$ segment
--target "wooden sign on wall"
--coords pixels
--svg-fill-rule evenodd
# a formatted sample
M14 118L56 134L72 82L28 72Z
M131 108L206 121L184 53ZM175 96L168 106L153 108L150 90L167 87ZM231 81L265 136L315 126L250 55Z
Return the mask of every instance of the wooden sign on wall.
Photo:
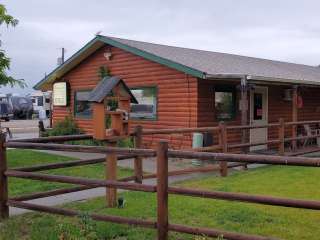
M53 84L53 105L56 106L67 106L68 102L68 86L67 82L58 82Z

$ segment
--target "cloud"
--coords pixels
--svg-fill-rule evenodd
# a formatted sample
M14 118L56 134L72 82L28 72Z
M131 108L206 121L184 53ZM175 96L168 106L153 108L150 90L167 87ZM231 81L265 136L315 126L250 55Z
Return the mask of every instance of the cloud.
M57 0L53 1L31 0L26 1L16 0L3 0L9 12L20 20L20 24L14 29L6 29L3 25L0 30L3 47L11 58L12 62L10 74L18 78L24 78L28 83L30 87L24 90L14 89L14 91L26 92L30 91L32 86L56 66L56 60L60 53L60 47L66 47L68 57L80 48L99 31L106 35L128 38L172 45L245 55L313 65L318 65L320 61L320 28L319 1L311 0L302 1L298 0L267 1L245 0L204 0L200 1L186 0L155 0L151 1L143 0L130 1L120 0L90 0ZM1 91L12 93L12 89L2 88Z

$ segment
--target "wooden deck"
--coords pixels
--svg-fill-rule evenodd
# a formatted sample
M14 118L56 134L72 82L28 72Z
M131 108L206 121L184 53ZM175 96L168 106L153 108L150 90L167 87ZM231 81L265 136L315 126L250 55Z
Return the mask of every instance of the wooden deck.
M293 151L290 149L286 149L285 154L285 156L301 156L306 154L319 152L319 156L320 154L320 147L315 145L311 146L309 146L296 149L298 150ZM267 150L262 150L251 152L253 154L273 155L279 155L279 153L277 149L265 149Z

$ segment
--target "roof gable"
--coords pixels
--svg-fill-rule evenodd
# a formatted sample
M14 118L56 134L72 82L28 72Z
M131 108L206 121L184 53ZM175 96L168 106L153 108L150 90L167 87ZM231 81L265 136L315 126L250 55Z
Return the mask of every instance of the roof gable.
M320 85L320 68L306 65L283 62L242 56L230 54L191 49L144 42L98 35L72 56L64 63L51 72L49 75L34 86L35 89L44 89L57 79L61 77L99 48L106 44L113 46L142 57L193 76L199 78L240 78L246 76L250 79L266 81L296 83L305 84Z
M201 78L205 78L205 73L195 69L185 66L182 64L161 57L143 50L125 44L118 41L114 38L98 35L94 39L89 42L66 61L61 65L56 68L49 74L35 85L34 89L38 90L43 89L45 85L54 82L58 78L62 76L87 57L102 46L106 44L116 47L149 60L150 60L177 70L191 75L195 77Z
M125 93L129 95L132 103L138 103L138 102L132 93L123 80L122 81L119 77L113 76L114 77L107 76L105 77L104 77L90 93L89 96L88 101L101 103L108 95L112 93L112 91L116 86L120 85L120 86Z

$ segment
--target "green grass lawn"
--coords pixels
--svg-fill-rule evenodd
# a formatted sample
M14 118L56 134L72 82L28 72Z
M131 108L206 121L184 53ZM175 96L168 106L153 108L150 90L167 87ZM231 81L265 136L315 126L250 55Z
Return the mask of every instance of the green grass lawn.
M53 163L75 160L73 158L55 155L42 152L27 150L22 150L12 149L8 151L8 167L11 168L27 166L32 166L40 164ZM67 184L44 182L38 181L25 179L9 178L9 195L12 196L29 193L41 191L45 191L57 188L72 186ZM105 178L105 165L102 163L97 164L82 166L51 170L47 171L42 171L42 173L47 173L59 175L63 175L103 179ZM132 170L124 168L119 168L118 173L118 177L123 177L132 175Z
M215 228L232 231L277 237L281 239L296 240L318 240L320 235L320 212L318 211L268 206L253 204L170 195L169 199L170 217L170 222L189 225ZM209 176L195 180L187 181L177 184L181 186L196 189L242 192L255 194L318 200L320 199L320 169L299 167L286 167L272 166L236 173L226 178ZM85 217L77 218L70 218L39 213L30 213L19 216L13 217L4 223L0 230L0 239L72 239L105 239L132 240L155 239L155 231L115 224L89 221L89 223L83 224ZM111 209L105 208L105 198L97 198L86 202L67 204L66 208L78 209L84 212L93 212L101 214L109 214L155 220L156 204L155 194L136 192L123 192L119 194L126 198L126 205L124 209ZM192 236L170 233L170 239L180 240L187 239L203 239Z

